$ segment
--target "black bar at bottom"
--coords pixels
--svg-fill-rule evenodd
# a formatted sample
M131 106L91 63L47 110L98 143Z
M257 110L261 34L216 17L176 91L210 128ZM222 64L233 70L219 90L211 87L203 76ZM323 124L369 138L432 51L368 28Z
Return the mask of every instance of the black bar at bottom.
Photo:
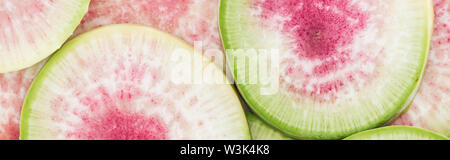
M161 159L156 157L162 157L162 159L197 159L195 160L208 159L256 159L260 160L271 159L281 159L287 156L292 157L302 157L314 153L315 158L319 158L323 156L338 155L343 155L357 153L366 153L372 155L394 153L394 154L403 153L415 154L424 152L424 149L432 149L434 153L448 154L449 145L449 141L220 141L216 140L210 141L188 141L183 140L179 141L0 141L0 146L6 149L1 149L3 153L9 153L5 150L20 151L27 154L26 150L32 150L43 154L51 152L62 153L69 155L76 153L103 154L113 155L117 154L130 153L153 158L142 158L145 159Z

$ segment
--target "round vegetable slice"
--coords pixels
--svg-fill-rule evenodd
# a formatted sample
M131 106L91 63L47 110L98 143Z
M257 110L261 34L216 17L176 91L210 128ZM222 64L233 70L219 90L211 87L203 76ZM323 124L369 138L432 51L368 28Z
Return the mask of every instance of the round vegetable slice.
M102 27L82 35L70 41L51 58L33 83L25 101L22 113L20 139L153 139L250 139L250 134L244 112L236 93L228 83L197 83L202 81L179 81L193 78L216 79L227 80L222 71L187 44L167 34L145 26L130 25L123 24ZM191 62L196 62L193 67Z
M203 50L204 55L215 62L219 67L223 67L224 61L221 41L218 29L218 21L217 23L219 0L113 0L91 0L89 11L83 19L80 25L73 35L77 35L98 27L110 24L120 24L124 23L135 24L140 24L150 26L174 35L186 41L192 45L196 45L196 48Z
M45 60L35 65L30 68L15 72L6 73L0 74L0 136L0 140L19 140L19 129L20 115L24 99L29 88L33 80L37 75L45 62Z
M23 0L19 1L15 0L2 0L0 3L0 73L16 71L29 67L43 60L60 48L63 43L69 38L80 22L83 16L88 11L89 0Z
M340 139L363 130L370 129L392 121L409 105L420 83L426 62L432 29L433 13L431 0L415 0L406 2L402 0L382 0L378 1L366 0L354 1L344 0L221 0L219 19L221 34L227 55L228 64L232 69L238 88L249 105L262 119L289 135L306 139ZM253 63L261 63L261 58L265 63L274 64L268 69L254 67ZM270 60L264 61L266 56L272 56ZM271 90L267 91L267 84L271 85Z
M275 129L264 122L256 116L249 112L246 113L253 141L254 140L293 140L292 138L285 135L281 132Z
M403 125L414 126L434 131L450 137L450 69L449 71L450 63L450 1L446 0L434 0L435 20L434 30L431 45L430 57L424 75L424 80L409 110L393 123L395 125Z
M403 126L388 126L390 127L386 127L374 129L358 133L344 139L345 140L448 140L448 138L444 136L438 134L427 130L413 127Z

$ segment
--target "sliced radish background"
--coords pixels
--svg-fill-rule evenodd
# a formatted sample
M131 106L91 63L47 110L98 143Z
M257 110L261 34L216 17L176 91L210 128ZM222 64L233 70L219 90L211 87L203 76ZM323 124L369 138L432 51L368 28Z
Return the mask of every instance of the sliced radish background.
M450 0L434 0L435 18L434 31L432 39L431 48L429 59L425 73L423 83L408 112L403 115L392 124L396 125L404 125L415 126L439 132L447 136L450 136L450 61Z
M43 60L59 48L68 39L82 19L83 15L88 11L89 0L2 0L0 3L0 73L4 73L13 71L17 71L33 65Z
M187 79L186 74L173 74L179 72L173 72L179 65L193 62L200 62L205 66L193 66L194 77L201 76L200 71L210 71L204 75L206 79L217 78L226 80L222 71L209 61L205 59L189 45L165 33L144 26L128 25L114 25L95 30L80 36L69 42L50 59L34 82L25 102L21 122L21 139L250 139L249 131L243 109L235 92L229 84L207 84L203 83L193 84L177 84L172 81L174 75L181 79ZM186 57L173 62L174 50L183 49Z
M245 58L239 58L242 52L230 50L227 54L229 60L237 57L236 61L229 61L234 68L239 90L254 111L267 122L290 135L300 138L315 139L339 139L360 131L370 129L388 122L395 118L408 106L416 92L425 66L431 33L432 15L432 4L430 0L415 0L411 1L395 0L325 0L321 1L305 0L222 0L220 10L220 27L225 49L278 49L280 56L280 76L273 79L279 79L279 92L273 95L263 95L260 89L266 87L262 83L252 84L244 80L253 79L258 74L247 74L258 72L255 68L247 70L247 65L238 65L245 63Z
M75 35L85 32L97 27L109 24L119 24L124 23L148 25L179 37L193 45L195 41L199 41L205 55L213 59L218 66L222 67L223 63L223 57L222 46L219 34L217 18L218 10L218 0L112 0L91 0L89 10L76 31Z
M41 62L30 68L15 72L0 74L0 136L0 140L15 140L19 139L19 129L20 115L24 99L29 88L33 80L37 75L45 62Z

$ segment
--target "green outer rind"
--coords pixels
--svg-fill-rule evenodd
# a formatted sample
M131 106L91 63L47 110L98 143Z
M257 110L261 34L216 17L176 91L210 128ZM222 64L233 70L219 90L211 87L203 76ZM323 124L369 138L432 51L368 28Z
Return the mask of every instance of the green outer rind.
M424 54L424 58L421 65L422 69L417 81L416 85L409 88L411 94L408 96L402 97L403 104L398 106L397 112L390 113L385 116L377 123L372 124L360 129L362 131L374 128L380 126L387 125L393 121L397 118L408 109L414 98L420 86L424 73L429 54L430 42L432 36L434 15L433 6L432 0L425 0L428 1L426 8L427 13L428 17L425 20L429 22L426 28L425 37L428 37L428 39L424 39L424 44L426 44L426 48L423 52ZM283 132L290 137L293 137L297 139L342 139L347 136L325 135L308 134L302 133L298 134L297 129L292 127L278 127L280 126L284 126L283 122L273 117L269 116L270 114L266 113L261 107L254 107L258 105L256 100L251 98L250 93L242 91L242 89L245 85L238 83L236 85L243 98L247 103L250 109L252 109L256 115L268 123L275 128ZM220 35L223 42L224 50L230 49L234 49L227 42L230 40L223 34L228 32L225 26L224 22L226 17L224 15L226 8L225 9L228 0L220 0L219 5L219 17L218 19ZM237 69L235 67L232 73L237 73ZM227 61L230 62L228 54L226 54ZM235 80L236 74L232 74ZM348 136L357 132L347 134ZM228 68L230 65L228 62Z
M27 62L17 66L13 66L6 68L0 68L0 73L4 73L16 71L32 66L43 60L48 57L52 54L56 52L70 37L81 22L84 16L88 11L90 0L78 0L83 4L79 9L78 14L71 19L67 28L64 28L63 34L59 34L59 38L57 38L59 42L56 46L54 43L51 48L43 49L41 50L46 50L49 52L45 53L38 53L36 54L40 57L34 61Z
M345 140L370 140L366 137L369 137L374 134L384 133L389 134L395 131L401 130L402 132L409 133L416 132L414 133L419 133L423 135L427 135L427 137L429 137L433 138L428 140L448 140L450 139L446 137L437 133L427 130L419 128L407 126L387 126L389 127L384 127L370 130L364 131L350 136L344 139ZM377 139L380 140L384 140L382 139Z
M37 94L38 94L34 88L41 88L43 81L44 77L47 77L50 72L46 71L57 65L55 64L67 54L66 50L72 49L74 44L81 43L78 41L84 41L90 37L95 37L99 34L104 34L104 32L96 32L99 30L103 30L106 28L112 30L129 29L133 29L128 27L135 27L134 29L138 28L144 28L153 32L158 33L167 37L172 40L177 41L177 43L187 48L191 48L194 50L191 45L184 41L167 33L158 30L147 26L134 24L114 24L97 28L82 34L69 41L49 59L47 63L43 67L31 85L23 104L21 115L20 126L20 133L19 140L27 140L29 136L28 129L29 131L29 125L28 123L32 108L30 107L31 102L36 100ZM246 135L248 136L243 139L251 140L250 130L247 123L247 127L242 130L246 130ZM239 99L236 90L232 89L235 94L236 98ZM242 119L247 120L245 114L241 114L243 115ZM193 52L193 54L200 54L199 52ZM221 70L215 64L214 66L219 70ZM243 113L245 113L244 109L241 107ZM238 100L240 105L242 106L241 102ZM231 89L233 87L230 85Z
M252 137L253 140L294 140L294 139L288 136L283 134L282 132L271 126L258 117L253 114L249 112L246 112L246 114L248 121ZM262 134L260 133L254 133L258 131L252 131L253 126L256 126L263 129L267 130L267 133L271 133L272 135L272 137L264 137L264 139L257 139L256 134Z

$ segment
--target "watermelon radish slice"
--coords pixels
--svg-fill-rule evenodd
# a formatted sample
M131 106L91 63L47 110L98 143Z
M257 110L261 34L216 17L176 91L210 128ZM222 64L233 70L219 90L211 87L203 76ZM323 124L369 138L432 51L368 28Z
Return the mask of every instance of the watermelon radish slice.
M69 42L51 58L34 81L25 101L22 114L20 139L100 139L104 140L160 139L250 139L250 134L244 112L236 93L230 85L225 83L197 83L202 81L187 81L183 83L176 79L200 78L195 76L201 76L205 79L217 80L216 78L227 80L222 71L187 44L167 34L148 27L127 24L102 27L82 35ZM180 64L190 64L190 62L197 62L190 70L185 68L190 67ZM183 73L192 71L192 75Z
M76 35L104 25L128 23L131 24L141 24L153 27L176 36L186 41L192 45L196 45L196 48L203 49L204 55L214 61L218 66L222 67L224 63L222 45L218 29L218 8L219 0L112 0L91 0L88 12L75 32Z
M43 60L59 48L70 36L74 31L84 15L88 10L89 0L4 0L0 2L0 73L16 71L29 67Z
M426 70L424 74L424 78L423 83L408 112L404 114L392 124L397 125L406 125L424 128L430 130L449 136L450 136L450 66L450 0L434 0L435 16L436 15L433 35L431 45L430 55Z
M253 114L249 112L246 113L246 114L250 129L250 130L252 137L253 140L293 140L293 139L285 135L281 132L275 129L264 122L256 116Z
M24 99L29 88L33 80L37 75L46 61L38 63L30 68L15 72L6 73L0 74L0 136L0 140L19 140L19 129L20 115Z
M344 139L345 140L449 140L448 138L439 134L426 130L418 128L405 126L388 126L390 127L386 127L374 129L358 133Z
M409 105L417 90L425 67L432 29L433 12L431 0L382 0L378 1L368 0L353 1L349 0L222 0L220 6L219 20L222 39L227 53L228 64L232 69L238 87L247 103L260 117L273 126L293 137L307 139L340 139L361 131L373 128L392 121ZM261 62L259 55L268 55L277 57L266 63L275 64L272 69L265 71L249 64L251 60ZM267 84L275 86L273 91L267 93ZM257 77L263 74L270 75L265 77Z

